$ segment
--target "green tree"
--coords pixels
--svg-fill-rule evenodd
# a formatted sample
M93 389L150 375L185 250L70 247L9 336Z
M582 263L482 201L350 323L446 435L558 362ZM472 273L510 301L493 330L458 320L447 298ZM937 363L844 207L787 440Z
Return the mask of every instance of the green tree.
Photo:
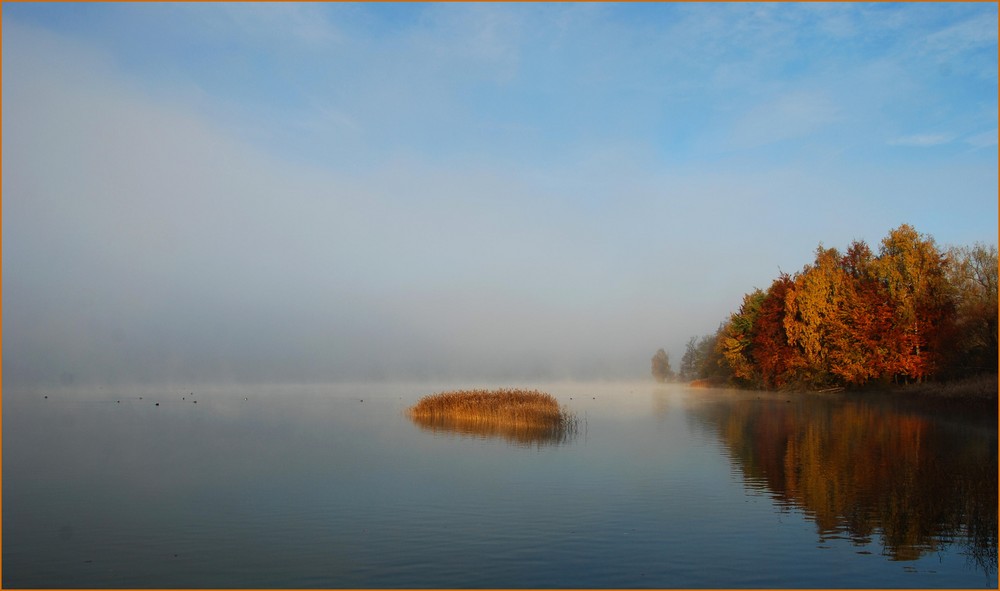
M703 354L701 370L702 377L711 381L721 383L734 381L734 373L723 353L723 342L726 323L721 323L714 334L706 335L699 343L699 347Z
M675 375L670 363L668 354L661 348L656 352L651 361L652 368L651 369L653 377L659 382L664 382L673 380Z
M745 385L760 386L760 376L752 358L752 347L756 321L766 294L758 288L752 292L744 296L743 302L738 312L731 315L722 332L718 347L735 380Z

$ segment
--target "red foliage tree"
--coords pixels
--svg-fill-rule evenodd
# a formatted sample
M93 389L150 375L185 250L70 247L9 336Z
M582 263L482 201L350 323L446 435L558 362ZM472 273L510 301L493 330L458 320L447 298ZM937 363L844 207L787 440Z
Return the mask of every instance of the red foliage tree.
M794 286L794 282L787 274L783 273L772 283L760 305L752 337L751 355L764 387L771 389L780 388L797 381L798 373L805 365L800 348L790 344L785 331L784 322L786 311L786 295Z

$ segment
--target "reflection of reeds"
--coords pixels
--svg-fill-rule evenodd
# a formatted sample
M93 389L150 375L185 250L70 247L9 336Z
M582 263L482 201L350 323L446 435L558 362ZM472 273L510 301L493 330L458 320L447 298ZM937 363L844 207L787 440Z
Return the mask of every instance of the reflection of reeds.
M558 443L566 441L576 431L576 419L561 407L552 395L532 390L507 389L491 390L480 389L445 392L426 396L408 410L409 417L421 427L435 431L446 431L483 436L501 437L515 443L524 444Z

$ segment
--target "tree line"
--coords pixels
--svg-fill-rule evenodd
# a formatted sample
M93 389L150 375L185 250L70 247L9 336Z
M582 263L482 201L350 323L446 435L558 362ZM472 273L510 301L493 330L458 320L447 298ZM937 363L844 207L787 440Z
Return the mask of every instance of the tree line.
M980 244L969 247L940 248L932 238L905 224L889 232L874 252L864 241L853 241L844 252L818 245L813 262L794 275L781 273L766 290L756 289L744 295L741 307L712 334L689 339L677 376L683 380L698 379L764 389L816 389L882 382L910 383L933 379L953 379L997 371L997 279L997 246Z

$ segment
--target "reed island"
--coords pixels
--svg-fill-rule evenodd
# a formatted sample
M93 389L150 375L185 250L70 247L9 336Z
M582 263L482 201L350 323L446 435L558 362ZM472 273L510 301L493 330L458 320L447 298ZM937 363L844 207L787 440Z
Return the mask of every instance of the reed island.
M576 431L576 417L562 407L552 395L535 390L505 388L496 390L478 389L443 392L425 396L407 411L408 416L421 427L437 431L442 430L486 436L498 436L521 443L562 442Z

